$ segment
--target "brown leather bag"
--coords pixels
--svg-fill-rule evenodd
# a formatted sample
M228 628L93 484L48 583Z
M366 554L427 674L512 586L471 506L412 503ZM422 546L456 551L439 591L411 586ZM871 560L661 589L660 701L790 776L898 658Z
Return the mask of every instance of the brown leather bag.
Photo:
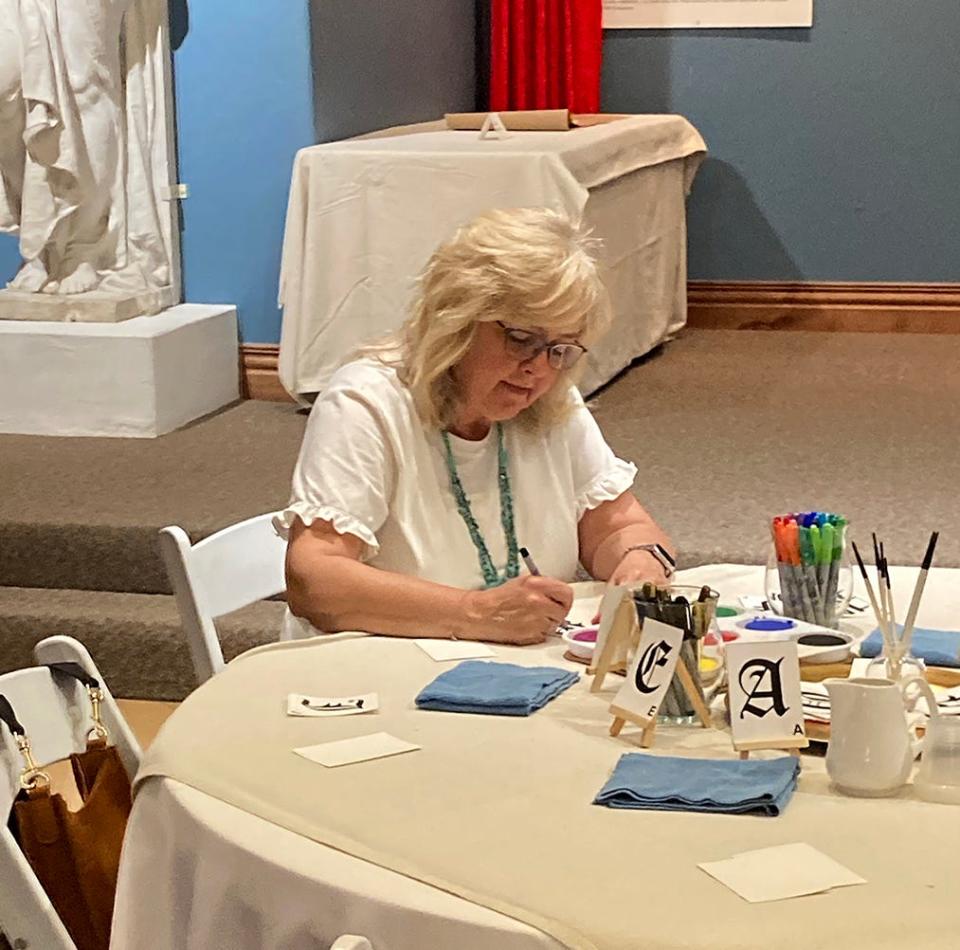
M50 664L52 671L81 679L92 701L94 723L85 751L69 756L82 803L78 811L70 811L62 795L51 792L49 780L31 761L28 740L24 757L28 765L10 820L11 828L29 863L78 950L108 950L111 922L122 841L131 806L131 782L115 747L108 745L108 736L99 719L100 685L77 664ZM12 723L3 715L23 752L24 732L14 714ZM4 704L12 714L9 704L0 696L0 715Z

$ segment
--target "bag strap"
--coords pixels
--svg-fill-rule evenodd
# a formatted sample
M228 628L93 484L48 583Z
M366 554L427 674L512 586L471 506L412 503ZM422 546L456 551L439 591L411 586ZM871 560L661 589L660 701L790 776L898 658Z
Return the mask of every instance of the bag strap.
M73 662L59 662L55 663L50 663L45 665L54 673L58 673L63 674L77 680L88 688L99 689L100 685L98 680L89 674L80 664Z
M12 706L4 695L0 694L0 718L14 736L21 736L26 732L17 719Z
M109 741L109 734L101 719L100 707L103 699L103 694L98 680L87 672L80 664L73 662L59 662L45 664L53 675L61 674L78 681L85 687L91 703L91 716L94 724L86 736L88 745L103 745Z
M20 774L20 780L21 788L29 792L33 792L48 789L50 784L50 777L37 764L33 757L30 741L22 725L18 720L14 710L8 699L0 693L0 718L10 731L14 738L25 765Z

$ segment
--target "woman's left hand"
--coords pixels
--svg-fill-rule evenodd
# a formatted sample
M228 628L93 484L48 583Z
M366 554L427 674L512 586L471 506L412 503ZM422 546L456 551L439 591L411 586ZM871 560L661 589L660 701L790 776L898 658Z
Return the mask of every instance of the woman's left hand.
M626 553L612 573L608 582L613 585L641 582L651 582L661 586L667 586L669 582L662 566L650 552L641 550L634 550Z
M622 558L607 582L611 585L635 584L649 581L659 586L667 586L669 581L661 565L649 552L641 551L630 551ZM592 623L596 624L601 621L599 610L592 619Z

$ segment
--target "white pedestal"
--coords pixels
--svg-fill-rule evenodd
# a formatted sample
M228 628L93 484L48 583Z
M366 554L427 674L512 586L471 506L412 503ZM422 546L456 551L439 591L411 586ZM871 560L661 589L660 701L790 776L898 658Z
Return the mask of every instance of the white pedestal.
M18 321L0 320L0 433L34 434L67 436L156 437L239 399L238 333L236 308L226 305L181 304L153 316L141 316L115 324Z

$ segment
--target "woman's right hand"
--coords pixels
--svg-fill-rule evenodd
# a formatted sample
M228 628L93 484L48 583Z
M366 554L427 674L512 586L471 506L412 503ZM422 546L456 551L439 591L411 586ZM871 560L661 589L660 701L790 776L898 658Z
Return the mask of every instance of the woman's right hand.
M461 634L465 638L520 645L542 642L565 619L573 601L573 591L570 585L549 577L527 575L511 580L497 587L485 590L467 592L465 598L465 610L467 621Z

